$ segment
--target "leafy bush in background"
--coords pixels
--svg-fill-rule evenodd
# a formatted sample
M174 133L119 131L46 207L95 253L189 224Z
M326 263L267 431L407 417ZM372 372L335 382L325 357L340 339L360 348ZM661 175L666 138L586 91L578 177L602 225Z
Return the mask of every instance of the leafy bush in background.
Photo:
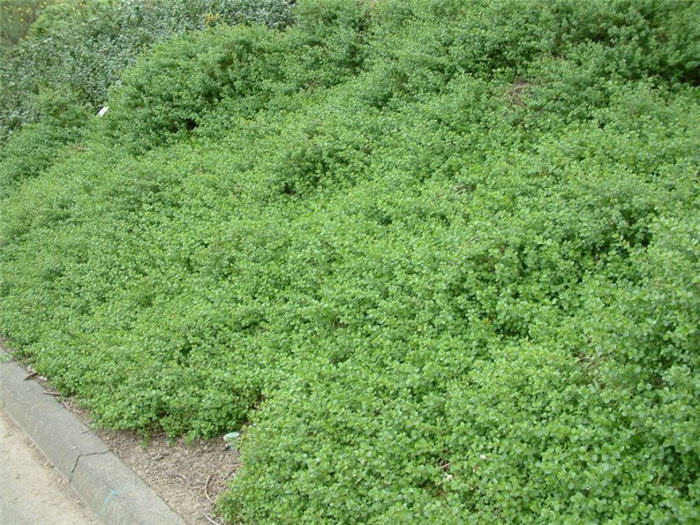
M8 28L3 30L3 40L0 46L0 145L10 140L6 154L0 157L0 194L12 191L15 182L50 165L65 146L81 136L77 131L86 125L90 113L95 113L107 99L110 88L119 83L124 68L133 62L137 55L155 43L189 31L200 30L213 25L248 23L263 23L278 30L291 23L291 0L185 0L145 2L141 0L99 1L71 0L56 2L43 2L4 0L1 8ZM49 96L71 101L72 107L66 107L67 116L45 120L44 100ZM76 112L82 115L81 120L74 119Z
M3 67L3 89L0 95L3 109L23 107L24 111L19 118L20 123L34 117L31 98L41 88L52 89L58 87L69 89L84 103L98 108L106 99L109 88L118 81L122 71L146 47L157 41L214 24L247 22L265 23L274 28L284 27L291 22L290 1L282 0L253 1L249 0L188 0L144 2L140 0L100 1L69 0L45 5L31 25L27 36L12 46L4 46ZM4 133L16 126L17 121L3 119L2 126Z
M367 10L361 5L340 1L332 5L323 3L323 12L334 10L334 17L317 23L318 9L297 12L298 25L279 35L261 26L221 27L208 31L206 37L196 34L156 47L148 60L143 60L125 73L123 78L124 86L114 100L116 110L110 124L111 134L118 143L139 149L147 149L169 141L181 139L212 117L211 113L224 113L224 120L228 122L233 115L238 119L253 115L271 103L280 104L282 100L302 91L312 91L339 83L357 71L363 65L359 51Z
M0 3L0 48L7 48L17 44L26 34L32 24L46 7L54 2L50 0L2 0Z
M495 523L589 522L694 523L699 519L699 269L697 39L698 3L671 1L402 1L357 2L305 0L293 10L295 25L280 33L261 27L213 27L156 45L125 72L105 117L94 121L38 178L19 177L0 207L0 332L63 392L77 395L102 426L211 437L242 426L242 466L219 508L228 519L251 523ZM61 98L48 98L42 107L57 119ZM56 127L72 130L69 117Z

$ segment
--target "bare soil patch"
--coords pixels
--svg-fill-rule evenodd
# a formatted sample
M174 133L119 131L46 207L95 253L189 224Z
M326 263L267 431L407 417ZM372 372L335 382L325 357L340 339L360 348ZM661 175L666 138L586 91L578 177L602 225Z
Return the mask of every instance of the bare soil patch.
M524 98L526 92L530 85L530 82L522 78L517 78L513 83L509 93L510 102L513 104L521 107L525 105Z

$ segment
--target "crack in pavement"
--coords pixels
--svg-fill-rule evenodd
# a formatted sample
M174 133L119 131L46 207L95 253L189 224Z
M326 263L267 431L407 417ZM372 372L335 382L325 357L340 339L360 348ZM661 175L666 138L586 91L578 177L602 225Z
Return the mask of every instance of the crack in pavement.
M72 483L72 479L75 471L81 458L90 456L101 455L109 453L109 450L98 452L94 452L83 454L79 454L76 458L75 462L68 477L69 483Z

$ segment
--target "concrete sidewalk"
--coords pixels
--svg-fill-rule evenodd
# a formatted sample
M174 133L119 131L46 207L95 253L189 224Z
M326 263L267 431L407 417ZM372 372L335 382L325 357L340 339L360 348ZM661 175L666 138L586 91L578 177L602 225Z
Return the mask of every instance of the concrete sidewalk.
M93 513L82 503L61 476L36 449L18 426L11 421L0 410L0 523L18 525L97 525L98 521Z
M0 405L5 413L11 417L57 470L65 477L70 486L103 523L111 525L184 525L183 521L135 474L118 458L113 454L101 440L52 396L46 395L43 387L33 380L25 380L26 372L18 365L10 360L8 354L0 347Z

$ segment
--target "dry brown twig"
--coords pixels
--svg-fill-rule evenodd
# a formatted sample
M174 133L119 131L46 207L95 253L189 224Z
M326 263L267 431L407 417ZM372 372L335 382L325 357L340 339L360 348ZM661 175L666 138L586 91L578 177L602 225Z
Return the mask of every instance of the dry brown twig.
M214 501L210 496L208 492L208 487L211 480L214 474L210 474L205 483L204 488L204 493L207 499L212 503L214 503Z
M183 479L185 483L185 484L189 485L189 480L183 474L177 473L171 473L170 475L174 477L178 477Z
M205 513L202 513L203 516L211 523L215 525L222 525L222 524L214 520Z

